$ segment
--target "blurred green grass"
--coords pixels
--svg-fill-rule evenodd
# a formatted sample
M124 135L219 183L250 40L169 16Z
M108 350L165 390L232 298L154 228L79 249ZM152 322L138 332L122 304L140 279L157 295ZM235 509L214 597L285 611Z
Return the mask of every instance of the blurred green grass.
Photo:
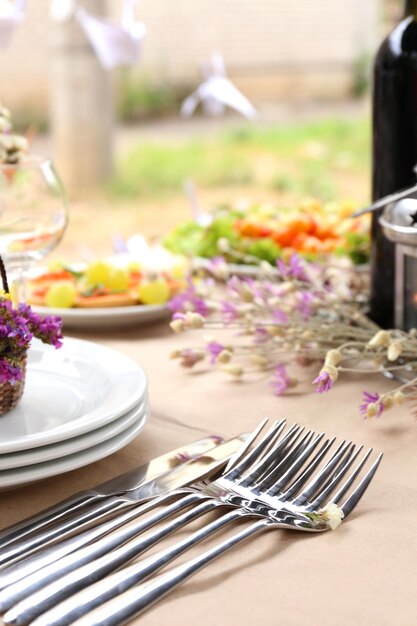
M329 119L306 123L294 123L264 127L253 124L211 134L208 138L200 136L175 142L147 141L133 147L119 159L114 176L108 188L112 197L130 199L137 197L152 199L155 195L168 197L183 191L184 179L191 178L201 189L237 187L244 189L256 187L297 196L312 196L325 201L346 197L347 190L352 189L352 194L361 201L367 198L370 163L370 123L366 118L340 120Z

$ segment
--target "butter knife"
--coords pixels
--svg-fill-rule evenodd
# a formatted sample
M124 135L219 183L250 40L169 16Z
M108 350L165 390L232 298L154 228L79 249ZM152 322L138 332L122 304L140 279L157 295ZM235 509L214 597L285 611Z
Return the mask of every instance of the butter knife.
M109 511L114 507L114 502L105 501L112 497L122 496L128 492L136 490L143 484L169 471L179 464L188 460L199 457L223 441L221 437L212 435L175 449L156 458L145 464L90 489L80 492L33 516L0 531L0 565L2 561L1 556L5 551L6 547L27 537L36 534L46 526L60 522L83 509L86 522L89 518L86 507L99 503L103 505L101 511L105 512L108 506ZM91 514L95 514L92 509Z
M86 526L84 514L82 512L77 516L13 544L2 550L0 557L2 565L9 565L2 568L0 574L0 589L73 551L118 527L137 515L137 504L153 499L195 482L216 472L241 448L248 435L241 435L211 449L196 459L185 462L157 477L143 483L137 488L116 497L110 497L105 501L113 503L113 509L107 508L104 512L100 507L102 503L93 506L88 510L89 522L92 518L89 514L93 511L95 522L108 515L109 509L113 513L128 508L129 510L103 524L80 532ZM58 538L60 543L42 549ZM78 531L75 536L67 537L74 534L74 530ZM33 551L42 546L40 552Z

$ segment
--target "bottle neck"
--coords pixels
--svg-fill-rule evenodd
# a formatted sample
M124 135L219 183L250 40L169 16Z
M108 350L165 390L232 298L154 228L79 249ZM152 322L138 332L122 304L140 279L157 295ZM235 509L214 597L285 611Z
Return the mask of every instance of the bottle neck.
M405 12L404 17L413 16L417 21L417 0L406 0L405 7Z

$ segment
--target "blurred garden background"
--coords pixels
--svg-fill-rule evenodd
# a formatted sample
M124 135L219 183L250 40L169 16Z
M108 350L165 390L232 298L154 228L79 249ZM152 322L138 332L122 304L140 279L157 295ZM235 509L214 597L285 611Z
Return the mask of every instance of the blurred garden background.
M1 100L12 112L15 126L30 137L32 152L52 156L65 184L70 202L70 223L62 244L53 254L58 258L111 253L114 234L125 238L138 233L150 238L163 236L179 223L192 217L184 186L192 180L198 205L203 212L244 199L253 203L268 202L278 206L290 206L311 197L323 202L348 201L358 207L370 200L370 96L372 59L381 40L400 17L403 3L396 0L321 0L290 3L285 0L232 0L228 3L215 0L140 0L135 11L147 30L141 54L135 67L102 68L77 24L56 19L58 2L50 0L27 1L24 17L7 46L0 49ZM258 117L248 121L232 110L214 118L199 110L189 120L179 117L181 103L201 82L201 67L216 50L222 52L228 76L257 109ZM118 22L123 6L122 0L82 0L77 4L101 17Z

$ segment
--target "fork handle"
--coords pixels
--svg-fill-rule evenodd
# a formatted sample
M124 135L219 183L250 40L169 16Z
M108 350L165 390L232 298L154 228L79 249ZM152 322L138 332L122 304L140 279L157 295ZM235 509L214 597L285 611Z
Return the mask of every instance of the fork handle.
M185 552L213 534L244 515L241 510L234 510L224 514L220 517L166 549L162 550L148 558L121 569L74 594L41 615L33 622L33 626L69 626L77 619L137 584L141 582ZM16 606L8 613L4 617L6 621L16 624ZM101 562L106 563L112 555L107 555L89 565L100 568ZM222 506L215 502L209 503L211 508ZM73 577L81 574L81 570L74 572ZM34 596L30 596L26 601L35 600ZM56 583L63 583L65 579L61 579ZM79 584L80 589L84 584ZM122 550L128 546L123 546ZM37 610L37 615L41 612Z
M43 548L53 542L58 538L61 540L67 537L76 529L78 531L82 530L93 521L96 522L112 513L129 506L133 506L132 501L127 501L122 498L114 497L104 499L97 494L96 496L91 495L89 498L85 498L77 505L78 498L73 500L74 504L73 511L75 512L78 508L88 506L85 510L80 512L77 516L66 519L55 525L31 536L24 540L9 544L5 549L0 551L0 565L4 565L24 559L38 548ZM55 516L51 513L50 520L45 522L48 523L55 520ZM27 532L31 532L35 529L32 525ZM69 512L66 507L65 513ZM40 523L42 527L45 523Z
M142 533L169 516L173 515L189 505L202 499L201 494L190 494L143 519L140 515L144 507L138 510L136 514L139 519L113 533L103 536L98 540L68 554L62 558L52 562L41 569L32 569L32 573L6 586L0 592L0 612L6 611L13 605L47 585L61 578L70 572L100 557L123 544L137 534Z
M144 537L140 535L114 549L107 552L98 558L70 571L64 576L42 587L36 592L27 596L21 601L16 604L11 597L6 608L12 607L4 616L4 622L19 626L30 623L39 615L41 623L45 620L43 613L68 597L71 608L78 608L78 598L74 605L73 594L81 590L85 591L83 605L87 604L86 612L91 609L90 585L102 579L152 547L166 537L204 514L221 505L217 501L209 500L204 500L189 510L148 534ZM68 618L68 611L65 610L64 618L70 625L72 617ZM82 615L83 611L76 614L76 617ZM2 612L5 607L2 602ZM115 591L113 595L119 592Z
M268 520L261 519L193 559L167 572L160 575L148 582L139 585L128 590L85 615L81 618L72 622L72 626L120 626L143 612L189 578L226 552L240 543L264 530L269 524Z
M173 495L178 495L173 492L173 494L165 494L148 502L129 509L122 514L99 525L67 538L42 550L36 552L8 565L4 568L0 569L0 597L2 594L2 590L29 575L55 562L69 554L74 552L84 546L102 537L135 518L150 510L156 506L162 504Z
M104 497L100 494L93 491L83 491L47 509L28 518L21 522L8 527L0 531L0 544L1 546L0 555L2 555L6 546L15 542L23 540L26 536L39 531L49 524L59 521L64 517L69 516L81 507L91 504L97 500Z

